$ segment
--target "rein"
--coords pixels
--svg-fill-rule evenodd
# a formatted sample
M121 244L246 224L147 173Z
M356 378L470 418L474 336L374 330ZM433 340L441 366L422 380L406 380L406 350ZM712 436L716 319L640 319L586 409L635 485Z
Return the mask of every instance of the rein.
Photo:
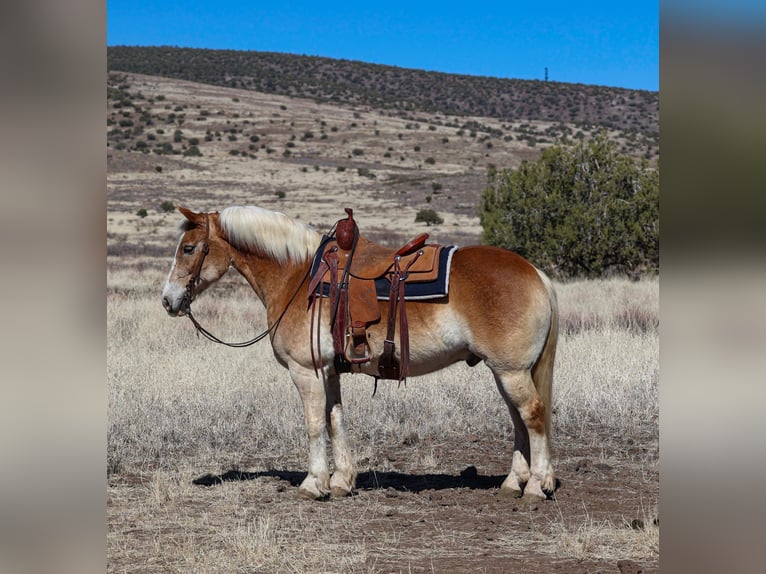
M310 269L303 278L285 308L273 324L267 329L253 338L244 342L230 343L222 340L203 327L192 314L190 303L185 301L183 306L184 314L188 316L198 333L202 334L209 340L233 348L241 348L250 346L262 340L271 334L273 334L300 290L308 275ZM186 287L188 292L189 286Z
M297 296L309 276L311 269L310 262L307 270L287 304L274 323L264 331L248 341L234 343L230 343L222 340L203 327L195 318L191 310L191 302L193 298L195 289L200 280L200 275L203 263L205 258L209 252L209 245L207 239L209 236L209 220L206 218L206 239L201 242L202 246L202 254L188 283L182 300L181 307L185 315L189 317L198 334L202 334L210 341L234 348L241 348L250 346L275 333L278 326Z

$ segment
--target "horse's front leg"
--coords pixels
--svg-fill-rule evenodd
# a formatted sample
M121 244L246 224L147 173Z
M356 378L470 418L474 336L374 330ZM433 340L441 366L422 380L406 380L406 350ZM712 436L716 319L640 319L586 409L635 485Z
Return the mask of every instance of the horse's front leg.
M312 499L319 499L326 498L330 493L330 481L328 463L326 453L326 411L327 399L325 386L322 380L314 374L314 370L296 365L290 365L289 369L293 381L301 397L307 429L309 442L309 459L308 474L299 487L298 492L300 496Z
M341 398L340 376L336 374L327 376L326 391L326 406L325 415L333 450L334 470L330 482L332 496L341 497L350 495L355 486L357 473L349 447L346 431L343 419L343 408Z

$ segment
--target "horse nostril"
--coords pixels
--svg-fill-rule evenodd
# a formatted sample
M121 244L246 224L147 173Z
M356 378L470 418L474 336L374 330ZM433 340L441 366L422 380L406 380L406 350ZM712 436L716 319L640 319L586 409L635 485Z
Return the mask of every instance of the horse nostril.
M162 301L163 307L164 307L166 311L170 312L171 308L171 304L168 298L167 297L163 297Z

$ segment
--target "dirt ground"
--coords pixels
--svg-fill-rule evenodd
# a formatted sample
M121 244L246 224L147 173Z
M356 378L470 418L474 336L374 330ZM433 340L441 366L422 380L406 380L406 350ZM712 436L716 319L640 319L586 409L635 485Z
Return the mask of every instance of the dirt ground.
M122 545L135 548L110 560L110 572L176 570L177 565L159 564L142 555L142 545L159 536L150 528L131 523L131 508L140 507L145 524L154 524L150 515L155 511L162 522L164 544L211 529L221 532L271 516L275 531L291 536L271 536L270 541L278 545L270 562L236 571L258 572L287 571L409 572L642 573L658 572L659 547L641 558L628 549L658 529L657 503L659 498L658 441L646 439L637 444L602 432L585 437L558 437L554 453L559 486L551 500L529 504L521 500L500 500L497 495L510 459L512 442L494 437L468 436L456 441L383 444L358 478L356 494L350 498L310 501L297 498L295 489L305 475L301 459L262 459L246 461L241 469L221 469L221 473L180 473L180 493L162 495L149 474L115 476L109 490L108 510L111 536L119 536ZM318 565L296 567L290 556L310 553L321 547L325 554ZM422 451L430 452L443 468L440 473L421 469ZM137 505L137 498L158 498L162 504ZM331 554L334 547L353 554L342 560ZM376 472L375 466L391 469Z

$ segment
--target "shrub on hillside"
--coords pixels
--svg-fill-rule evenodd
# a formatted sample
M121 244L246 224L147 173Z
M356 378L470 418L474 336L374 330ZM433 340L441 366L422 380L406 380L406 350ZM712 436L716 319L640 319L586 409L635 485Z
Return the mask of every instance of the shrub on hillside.
M165 213L173 212L175 208L174 203L168 200L164 200L160 205L160 209Z
M592 278L618 272L633 276L659 270L659 173L644 162L620 154L613 143L602 136L587 144L581 143L570 146L554 146L544 150L537 163L523 162L518 169L499 171L490 169L488 186L481 199L480 214L484 242L513 250L554 276L560 278L579 276Z
M415 222L425 222L428 226L432 225L438 225L444 222L443 218L436 213L433 209L420 209L416 215Z

